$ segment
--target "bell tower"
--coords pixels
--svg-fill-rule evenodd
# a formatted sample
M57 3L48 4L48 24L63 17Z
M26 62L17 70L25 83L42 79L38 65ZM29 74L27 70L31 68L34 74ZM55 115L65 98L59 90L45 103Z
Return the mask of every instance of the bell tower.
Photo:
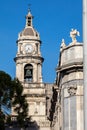
M17 48L18 48L16 56L14 59L16 63L16 76L22 84L24 88L24 94L28 95L27 96L27 98L26 98L29 105L29 109L28 113L31 117L33 121L36 121L40 129L41 130L45 129L50 130L50 124L48 120L47 121L47 116L46 109L47 111L46 104L46 84L43 83L42 78L42 64L44 60L44 59L41 54L40 48L41 46L41 42L39 34L34 28L33 25L33 17L29 9L27 16L26 14L26 22L25 27L22 32L19 33L17 43ZM15 116L15 115L14 111L12 114Z
M42 83L42 64L44 60L42 56L41 55L40 49L41 43L40 36L39 38L39 33L34 29L32 21L33 19L33 17L29 9L27 16L26 17L26 24L24 29L21 33L20 31L17 42L18 49L15 59L14 59L16 63L16 76L21 82L26 83Z

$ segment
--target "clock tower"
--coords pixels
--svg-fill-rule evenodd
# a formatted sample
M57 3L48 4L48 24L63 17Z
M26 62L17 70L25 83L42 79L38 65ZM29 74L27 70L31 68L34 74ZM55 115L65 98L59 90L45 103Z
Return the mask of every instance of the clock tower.
M21 82L28 83L42 83L42 64L44 60L42 56L41 55L40 49L41 43L40 39L39 34L34 28L32 23L33 17L30 12L31 11L29 11L26 17L26 24L24 30L20 33L19 34L17 42L18 50L15 60L16 64L16 76Z
M28 113L30 117L31 116L33 121L36 121L41 130L45 129L50 130L50 124L48 120L47 119L47 108L46 95L47 89L46 91L47 86L49 89L50 85L45 85L47 84L43 83L42 76L42 64L44 60L44 59L41 54L40 48L41 46L41 42L39 34L34 28L32 23L33 17L29 9L27 16L26 17L26 24L24 30L19 33L17 43L17 48L18 48L16 56L14 59L16 63L16 76L22 84L24 88L24 94L28 95L27 96L27 98L26 98L29 105L29 109ZM15 115L14 111L12 114L13 115Z

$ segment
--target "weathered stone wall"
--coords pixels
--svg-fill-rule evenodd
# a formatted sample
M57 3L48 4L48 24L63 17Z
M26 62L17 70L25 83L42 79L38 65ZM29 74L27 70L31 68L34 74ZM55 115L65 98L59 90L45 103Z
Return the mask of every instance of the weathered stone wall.
M64 39L61 44L60 55L59 63L56 69L56 83L57 87L55 88L58 93L57 98L57 103L54 99L54 101L56 104L55 111L53 112L54 111L50 112L53 114L53 119L51 122L51 126L52 130L84 130L83 125L83 46L82 44L77 42L76 38L77 30L72 30L72 41L67 47L65 44ZM56 115L58 116L55 116Z
M64 49L61 53L61 60L60 67L61 67L60 71L61 75L60 73L62 79L60 83L61 91L61 96L62 100L61 101L62 119L63 130L83 130L83 123L82 125L83 119L83 48L82 44L77 43L74 45L70 45Z

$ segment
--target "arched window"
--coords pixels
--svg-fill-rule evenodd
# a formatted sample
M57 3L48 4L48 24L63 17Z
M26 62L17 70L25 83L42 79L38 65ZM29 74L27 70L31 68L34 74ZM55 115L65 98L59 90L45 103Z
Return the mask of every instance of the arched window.
M26 66L25 64L24 71L24 80L27 82L32 82L33 80L33 66L31 64L27 64Z

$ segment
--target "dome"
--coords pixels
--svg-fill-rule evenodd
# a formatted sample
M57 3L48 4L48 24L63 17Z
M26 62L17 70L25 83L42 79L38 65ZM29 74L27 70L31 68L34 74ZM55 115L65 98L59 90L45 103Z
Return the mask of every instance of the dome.
M30 26L31 27L26 27L20 34L20 36L34 36L38 37L38 33L34 30L34 28Z
M26 36L27 35L34 36L34 32L32 28L27 28L23 31L23 35Z

